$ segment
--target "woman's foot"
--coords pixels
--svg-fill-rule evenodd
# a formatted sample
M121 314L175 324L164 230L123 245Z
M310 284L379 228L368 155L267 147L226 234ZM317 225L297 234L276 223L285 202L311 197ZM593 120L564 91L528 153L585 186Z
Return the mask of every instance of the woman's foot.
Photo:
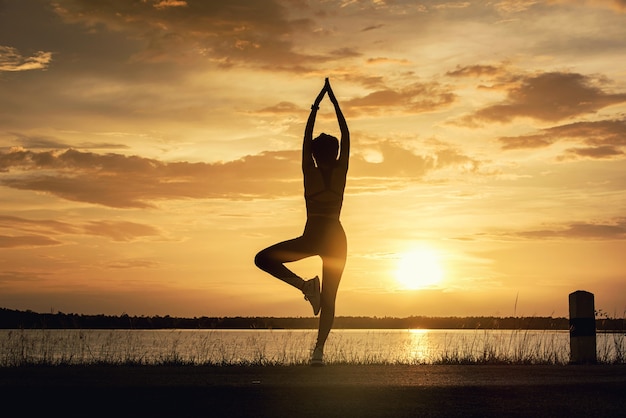
M320 281L317 276L312 279L305 281L302 290L305 299L311 303L313 309L314 315L318 315L320 308Z
M323 355L323 348L321 347L315 347L312 354L310 363L312 367L317 367L324 366Z

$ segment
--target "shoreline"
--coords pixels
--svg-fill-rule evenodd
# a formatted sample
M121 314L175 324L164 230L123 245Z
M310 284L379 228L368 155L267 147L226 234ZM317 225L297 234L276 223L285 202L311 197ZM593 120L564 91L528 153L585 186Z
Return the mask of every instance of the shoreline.
M87 314L57 312L53 313L44 313L11 309L0 307L0 328L7 329L141 329L149 330L164 329L222 329L226 330L241 329L272 329L317 330L318 318L313 316L288 317L266 316L231 316L224 317L206 316L198 317L154 316ZM569 318L561 316L497 316L489 315L467 316L433 316L415 315L404 317L378 317L337 315L332 329L446 329L457 330L470 329L529 330L570 330ZM624 318L606 318L595 319L597 331L624 332Z
M301 417L340 416L344 417L477 416L623 416L626 412L626 365L328 365L319 369L304 365L296 366L91 366L29 366L0 369L0 390L4 398L19 403L27 416L64 412L65 416L236 416ZM77 415L67 414L67 398ZM97 404L98 410L91 413Z

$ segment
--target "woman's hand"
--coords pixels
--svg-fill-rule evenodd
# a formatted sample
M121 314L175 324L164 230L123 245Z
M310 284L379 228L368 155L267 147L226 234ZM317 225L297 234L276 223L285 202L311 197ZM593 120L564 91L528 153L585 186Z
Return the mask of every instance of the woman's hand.
M334 105L338 104L337 103L337 100L335 96L331 86L328 78L326 78L325 81L324 89L327 91L329 98Z

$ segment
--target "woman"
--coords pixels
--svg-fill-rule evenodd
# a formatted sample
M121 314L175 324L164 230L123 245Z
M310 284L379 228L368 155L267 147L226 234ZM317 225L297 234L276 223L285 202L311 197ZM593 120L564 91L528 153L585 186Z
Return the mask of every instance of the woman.
M307 214L307 220L302 236L273 245L259 252L255 258L256 265L264 271L302 291L306 300L312 305L314 314L320 313L317 341L311 359L311 364L317 366L323 365L323 349L334 320L336 295L346 261L347 245L345 233L339 219L342 205L348 167L350 140L347 124L327 78L325 84L312 106L305 130L302 151L302 166L304 181L304 192ZM316 115L321 101L326 93L334 106L341 134L341 142L334 137L323 133L314 139L312 138ZM321 292L319 277L315 277L306 281L286 267L284 263L291 262L315 255L320 256L323 264Z

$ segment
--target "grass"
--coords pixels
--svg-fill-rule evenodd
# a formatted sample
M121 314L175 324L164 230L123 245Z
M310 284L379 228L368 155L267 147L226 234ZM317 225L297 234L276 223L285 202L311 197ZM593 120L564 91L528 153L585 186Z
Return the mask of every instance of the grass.
M290 365L307 364L316 333L309 330L275 331L196 331L174 330L150 331L116 330L0 330L0 367L13 367L31 365L215 365L223 366L270 365ZM380 331L352 330L332 332L326 347L325 360L330 364L567 364L569 360L569 337L567 332L518 330L506 331L481 330L457 331ZM623 332L597 334L597 348L598 362L604 364L624 364L626 337Z

